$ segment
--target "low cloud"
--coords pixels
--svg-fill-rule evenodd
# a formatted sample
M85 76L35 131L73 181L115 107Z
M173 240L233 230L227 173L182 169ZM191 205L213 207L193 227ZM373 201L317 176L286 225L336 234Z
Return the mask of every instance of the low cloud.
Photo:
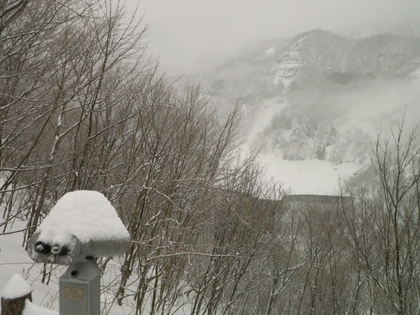
M139 13L144 15L144 21L150 24L149 36L151 52L156 55L160 55L162 66L172 72L193 72L200 70L198 66L220 61L236 53L251 42L266 39L280 37L289 37L316 28L321 28L340 33L350 33L355 30L363 28L367 29L382 25L390 26L398 21L409 19L418 19L420 15L420 0L299 0L202 0L198 1L192 0L143 0L139 2ZM138 2L137 0L127 0L128 8L133 8Z

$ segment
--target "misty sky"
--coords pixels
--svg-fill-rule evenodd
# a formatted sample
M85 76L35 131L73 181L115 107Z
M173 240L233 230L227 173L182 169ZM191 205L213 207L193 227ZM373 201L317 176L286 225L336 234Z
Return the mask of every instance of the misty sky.
M149 50L155 56L159 56L161 67L167 70L169 75L182 73L187 74L201 70L200 65L205 67L214 62L219 62L233 55L254 41L279 37L289 37L316 28L321 28L339 33L350 33L356 29L364 29L380 24L388 25L403 19L414 19L420 17L420 0L139 0L139 14L144 14L144 22L149 23ZM126 0L129 9L135 6L138 0Z

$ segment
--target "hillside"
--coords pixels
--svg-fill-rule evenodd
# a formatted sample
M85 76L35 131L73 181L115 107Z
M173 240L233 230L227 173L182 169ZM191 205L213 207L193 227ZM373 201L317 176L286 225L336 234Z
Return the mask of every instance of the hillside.
M420 39L388 33L359 38L341 36L321 29L317 29L296 36L290 39L276 39L258 43L242 52L234 59L199 77L206 89L224 112L239 99L244 119L243 138L247 149L259 149L262 155L269 155L271 159L293 161L315 160L327 162L333 168L348 163L352 164L352 171L341 176L347 178L370 160L371 141L376 138L380 128L386 128L405 114L408 119L420 117L420 78Z

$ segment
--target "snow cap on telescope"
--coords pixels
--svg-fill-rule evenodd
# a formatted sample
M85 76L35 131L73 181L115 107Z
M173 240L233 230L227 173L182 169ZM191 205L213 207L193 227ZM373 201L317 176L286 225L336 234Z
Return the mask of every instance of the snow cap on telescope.
M46 240L50 242L66 242L72 235L78 238L82 243L86 243L90 241L115 240L124 240L130 237L128 232L118 215L115 209L105 196L101 193L96 191L81 190L67 193L61 198L57 202L48 215L37 229L39 233L39 240Z

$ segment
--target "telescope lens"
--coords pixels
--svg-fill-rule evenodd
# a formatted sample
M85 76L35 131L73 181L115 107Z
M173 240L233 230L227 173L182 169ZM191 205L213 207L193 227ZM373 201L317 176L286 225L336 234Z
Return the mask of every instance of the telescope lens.
M51 247L50 245L45 243L41 241L39 241L35 243L34 248L37 253L44 254L49 254L51 251Z
M65 246L62 246L58 244L54 244L52 247L51 251L54 255L63 256L67 254L68 252L68 247L64 245Z

